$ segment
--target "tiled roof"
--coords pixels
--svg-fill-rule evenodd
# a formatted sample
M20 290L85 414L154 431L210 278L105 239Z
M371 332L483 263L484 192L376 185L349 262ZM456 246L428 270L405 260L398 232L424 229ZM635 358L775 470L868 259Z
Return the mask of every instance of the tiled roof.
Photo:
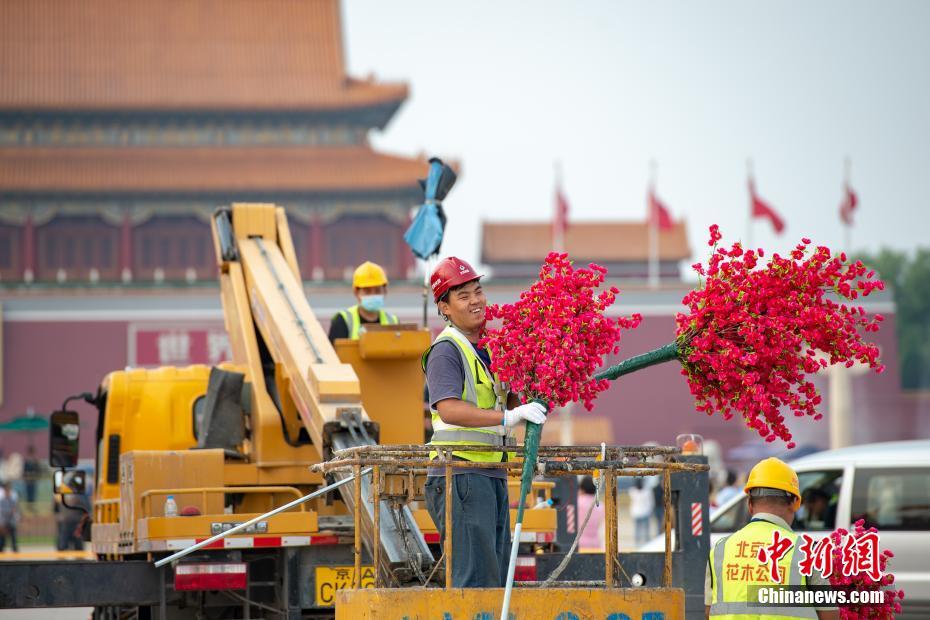
M644 222L602 221L570 222L565 241L565 251L579 261L642 261L648 259L648 225ZM500 222L484 222L482 228L482 262L491 265L498 263L510 263L541 262L550 249L551 224L547 222L504 223ZM674 261L688 259L691 255L684 222L678 221L671 230L659 231L659 259Z
M425 160L380 154L364 146L314 148L279 147L153 148L0 148L0 192L222 192L226 191L301 192L365 191L408 188L417 192L416 179L424 175L427 168Z
M339 0L6 0L0 3L0 109L106 110L111 109L224 109L325 110L363 107L405 100L408 92L405 84L355 80L346 77Z

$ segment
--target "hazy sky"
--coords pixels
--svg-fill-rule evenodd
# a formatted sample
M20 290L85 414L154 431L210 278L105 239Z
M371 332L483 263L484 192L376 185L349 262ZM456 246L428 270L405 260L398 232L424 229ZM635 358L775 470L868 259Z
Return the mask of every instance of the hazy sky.
M778 238L761 219L753 227L753 242L773 251L793 245L801 235L839 249L844 239L838 216L845 156L852 159L852 184L861 201L852 235L854 249L911 248L924 244L930 221L930 1L656 1L468 2L344 0L343 25L349 69L354 76L408 81L412 95L385 131L371 134L375 147L386 152L435 154L461 160L464 174L446 202L450 223L442 253L478 259L480 220L549 219L553 209L554 161L562 161L564 186L574 220L644 218L650 158L658 162L658 192L676 217L688 220L692 250L703 259L708 224L720 223L726 239L747 235L746 159L753 158L758 191L787 221L787 231Z

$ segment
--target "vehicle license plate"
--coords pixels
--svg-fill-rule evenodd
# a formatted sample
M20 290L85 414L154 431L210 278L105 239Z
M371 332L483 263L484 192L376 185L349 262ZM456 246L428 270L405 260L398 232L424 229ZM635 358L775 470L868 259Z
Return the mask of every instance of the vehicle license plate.
M333 606L335 602L335 594L339 590L353 587L354 577L354 566L335 566L333 567L316 567L315 578L315 594L317 606ZM361 566L362 573L360 587L365 588L373 588L375 579L373 566Z

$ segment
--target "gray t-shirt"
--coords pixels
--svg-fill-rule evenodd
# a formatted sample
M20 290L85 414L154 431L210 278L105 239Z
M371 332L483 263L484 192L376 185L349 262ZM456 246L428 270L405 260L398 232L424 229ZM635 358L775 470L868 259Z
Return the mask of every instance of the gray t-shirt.
M461 399L465 380L465 371L460 353L454 343L447 341L440 341L433 346L427 358L426 369L426 378L428 394L428 399L431 409L436 410L436 403L450 398ZM477 468L454 468L454 474L475 473L495 478L505 479L507 475L505 469ZM444 475L444 470L440 468L429 468L428 476Z

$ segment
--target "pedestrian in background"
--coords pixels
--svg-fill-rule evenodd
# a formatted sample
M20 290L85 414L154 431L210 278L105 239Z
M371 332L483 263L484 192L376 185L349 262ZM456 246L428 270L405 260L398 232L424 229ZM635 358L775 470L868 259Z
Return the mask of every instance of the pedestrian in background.
M83 519L90 507L89 502L84 494L70 494L66 496L55 494L53 509L56 518L57 532L56 549L60 551L69 550L83 550L84 544L80 534Z
M25 496L25 501L29 510L34 513L35 509L36 494L37 484L42 475L42 468L41 464L35 455L35 448L30 444L27 448L26 457L23 463L23 480Z
M737 475L734 471L728 469L726 473L725 485L717 491L715 498L715 503L717 507L722 506L733 497L742 493L742 490L736 485Z
M577 502L577 517L583 520L591 509L591 514L586 526L579 539L579 550L583 553L590 553L603 552L605 548L604 520L605 516L603 504L595 505L596 499L596 488L592 476L586 475L580 480Z
M634 481L633 485L628 491L630 498L630 510L631 516L634 520L635 536L635 542L637 546L645 544L650 539L650 521L653 514L654 506L654 498L652 489L646 488L641 477L636 477Z
M20 518L20 513L18 495L12 488L10 482L5 480L0 488L0 552L5 551L7 537L9 537L11 542L11 548L13 552L19 552L16 531Z

